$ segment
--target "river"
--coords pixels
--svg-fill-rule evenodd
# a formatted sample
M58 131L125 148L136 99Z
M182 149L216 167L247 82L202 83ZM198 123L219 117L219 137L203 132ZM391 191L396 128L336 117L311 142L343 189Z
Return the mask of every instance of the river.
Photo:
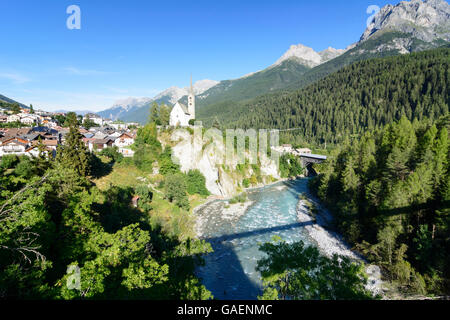
M278 236L288 243L296 242L301 240L308 244L315 245L314 240L309 237L305 227L312 224L312 222L299 222L297 208L299 201L299 195L303 193L308 196L308 179L300 179L294 181L282 182L259 189L254 190L248 193L249 199L252 203L242 215L233 217L224 217L221 209L225 205L224 201L215 201L199 209L197 213L202 220L201 235L211 243L214 252L205 257L205 266L198 268L197 275L203 279L203 283L212 293L216 299L241 300L253 300L262 294L262 284L260 280L260 274L255 270L257 262L264 255L259 249L260 244L271 241L274 236Z

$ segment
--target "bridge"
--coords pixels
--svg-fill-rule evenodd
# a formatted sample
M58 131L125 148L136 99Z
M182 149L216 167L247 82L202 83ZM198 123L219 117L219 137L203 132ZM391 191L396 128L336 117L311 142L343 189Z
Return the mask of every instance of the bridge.
M319 164L327 160L327 156L322 155L310 154L305 153L301 153L296 155L299 156L302 162L303 166L305 166L305 167L310 164Z
M311 150L307 148L295 149L290 144L286 144L278 147L272 147L271 149L280 153L281 154L291 154L297 157L301 160L302 166L307 169L308 172L315 172L312 168L312 164L318 164L322 163L327 160L327 156L324 155L312 154Z

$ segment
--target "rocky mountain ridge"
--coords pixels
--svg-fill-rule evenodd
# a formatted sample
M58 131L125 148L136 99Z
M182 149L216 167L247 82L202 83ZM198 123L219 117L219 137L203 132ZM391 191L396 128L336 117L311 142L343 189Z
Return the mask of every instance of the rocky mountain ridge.
M444 0L413 0L409 1L403 1L396 5L386 5L375 15L371 23L360 38L361 43L383 32L390 31L395 31L411 35L412 37L425 42L432 42L441 39L445 41L450 41L450 5Z

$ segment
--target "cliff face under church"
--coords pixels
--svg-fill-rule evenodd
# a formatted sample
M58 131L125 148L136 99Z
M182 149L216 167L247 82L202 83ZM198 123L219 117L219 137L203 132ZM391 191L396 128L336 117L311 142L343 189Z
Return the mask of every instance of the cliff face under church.
M224 165L223 155L225 155L225 145L222 143L212 142L211 139L205 139L192 135L188 130L177 130L172 136L172 152L177 162L181 167L181 171L186 172L190 170L198 170L206 177L206 187L212 195L224 197L231 197L245 190L241 182L245 179L251 180L258 176L260 181L257 186L262 186L280 179L278 168L273 160L264 155L259 159L260 165L256 166L242 166L238 169L238 159L236 154L229 165ZM247 151L246 157L250 156Z

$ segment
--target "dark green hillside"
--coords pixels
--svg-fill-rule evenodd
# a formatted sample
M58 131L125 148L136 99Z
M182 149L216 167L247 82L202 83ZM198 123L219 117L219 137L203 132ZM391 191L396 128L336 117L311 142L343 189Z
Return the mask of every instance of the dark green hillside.
M448 113L449 106L450 78L449 68L450 60L450 49L444 48L406 55L357 62L303 89L291 92L283 92L259 97L249 102L229 108L216 108L213 113L223 125L244 128L301 128L290 136L284 137L291 142L308 142L316 144L337 143L350 134L360 134L369 129L378 128L399 119L404 115L409 119L421 119L425 117L435 119Z
M378 51L377 48L387 44L392 44L395 39L410 39L410 35L398 32L386 32L359 44L358 46L348 51L344 54L328 62L318 66L306 72L302 78L291 86L293 88L302 88L323 78L339 70L345 66L349 65L355 62L375 58L380 58L392 56L396 56L400 54L399 50L394 49ZM413 38L411 38L411 43L407 49L411 52L417 52L439 47L445 44L445 42L426 43L426 42Z
M295 59L288 59L278 66L272 67L240 79L223 81L216 86L210 89L200 96L197 103L199 110L204 106L225 101L240 101L256 97L264 93L285 88L293 83L298 81L305 72L311 68L305 66Z
M0 107L9 109L10 108L11 108L13 104L18 104L20 107L25 108L29 108L29 107L21 103L15 101L5 96L0 94Z
M225 102L227 106L233 105L234 101L244 101L248 99L254 98L262 94L288 87L293 83L298 81L300 78L309 68L303 65L294 59L289 59L278 66L261 71L247 77L234 80L227 80L220 83L197 97L196 102L197 108L197 112L208 105L213 105L217 103L221 105ZM149 105L136 109L120 118L125 121L144 123L148 120L150 103ZM170 105L167 96L155 101L159 104L164 103ZM187 98L185 97L180 100L181 103L187 104Z
M291 91L303 88L324 78L329 75L338 71L344 67L356 62L376 58L380 58L401 55L398 49L387 49L397 41L404 39L408 40L410 44L407 49L411 52L416 52L439 47L446 44L440 40L430 44L414 38L409 35L404 33L388 31L359 44L354 48L348 51L342 55L325 63L304 72L297 77L284 82L284 86L274 85L275 90L260 90L259 94L252 96L254 97L270 93L272 91L281 90L285 89ZM198 117L210 125L216 116L220 118L221 116L216 114L218 110L220 112L229 113L231 109L239 108L237 103L245 103L249 96L245 97L241 94L234 91L226 92L219 85L208 92L208 98L199 103ZM246 84L238 84L242 86L241 90L248 90ZM220 90L220 93L216 92Z

